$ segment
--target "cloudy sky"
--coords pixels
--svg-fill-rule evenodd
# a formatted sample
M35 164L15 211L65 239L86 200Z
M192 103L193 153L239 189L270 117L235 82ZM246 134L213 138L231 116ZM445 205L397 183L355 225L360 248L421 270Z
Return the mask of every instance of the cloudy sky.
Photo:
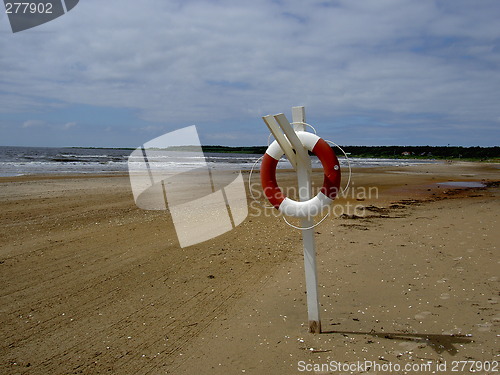
M262 145L267 143L267 130L261 116L283 112L290 118L292 106L305 105L308 122L315 126L319 135L343 145L431 145L494 146L500 143L500 0L443 1L409 0L203 0L82 0L75 8L60 18L35 28L13 34L4 13L0 18L0 145L136 147L157 136L190 125L196 124L203 144L238 145Z

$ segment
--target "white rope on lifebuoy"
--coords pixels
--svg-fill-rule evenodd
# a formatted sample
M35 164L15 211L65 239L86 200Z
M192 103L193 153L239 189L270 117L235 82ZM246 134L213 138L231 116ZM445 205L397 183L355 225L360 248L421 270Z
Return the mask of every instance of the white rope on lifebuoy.
M301 230L305 230L312 229L321 224L329 215L329 213L327 213L322 219L313 225L308 227L302 227L296 226L292 224L287 220L285 216L283 216L283 220L287 223L286 224L295 229Z
M341 150L345 157L347 161L349 173L349 175L347 183L344 189L342 190L342 194L344 194L347 190L350 184L352 172L351 168L351 164L346 152L337 144L329 140L325 140L326 142L335 146ZM312 229L321 224L329 215L329 213L327 213L323 218L313 225L308 227L302 227L291 224L286 218L287 217L283 216L283 220L287 223L286 224L295 229L301 230L305 230ZM314 129L310 124L309 126L314 130Z
M346 159L348 166L349 174L347 183L345 187L343 188L341 193L344 194L349 187L352 175L352 171L351 164L346 152L337 144L335 142L328 140L324 141L338 148L339 148L344 155ZM299 230L306 230L311 229L321 224L329 215L328 212L323 218L313 225L308 227L301 227L291 224L284 215L283 218L287 225ZM251 184L251 178L254 170L256 166L265 156L265 154L256 160L253 164L250 171L249 176L248 183L250 195L255 201L259 201L253 194ZM311 125L304 122L294 122L290 124L301 124L310 127L316 135L316 129ZM270 145L270 139L273 134L269 134L268 139L268 149ZM283 154L282 152L280 159Z
M345 187L342 191L342 194L344 194L347 190L349 186L351 181L352 171L351 164L346 152L337 144L329 140L324 140L328 143L333 145L341 150L345 157L348 165L348 172L349 170L348 180Z
M311 217L319 213L333 201L339 192L340 184L340 166L337 157L326 141L314 134L306 132L298 131L297 135L303 146L317 156L320 160L323 166L324 174L324 180L323 185L320 191L315 197L303 202L299 202L286 197L278 186L276 180L276 167L280 158L284 153L276 140L268 147L262 161L261 168L261 182L264 193L271 204L281 212L286 215L294 217Z
M256 160L252 166L251 170L250 171L248 180L248 184L250 195L251 196L253 200L258 201L258 200L253 194L251 184L251 177L254 169L257 164L264 156L265 155L263 155Z

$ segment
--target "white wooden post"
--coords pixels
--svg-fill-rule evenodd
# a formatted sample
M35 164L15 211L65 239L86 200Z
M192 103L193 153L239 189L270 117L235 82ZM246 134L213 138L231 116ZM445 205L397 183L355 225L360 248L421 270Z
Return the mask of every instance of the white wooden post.
M318 295L318 285L316 261L316 254L314 233L314 229L302 230L303 241L304 261L308 312L309 328L309 332L314 333L321 333L320 307ZM308 156L306 164L301 164L298 160L297 169L297 173L300 201L304 201L309 200L312 196L311 171L311 161ZM292 107L292 119L295 131L305 131L305 126L302 124L306 122L305 113L305 109L302 107ZM301 218L301 227L308 228L314 225L313 218Z
M293 128L284 114L262 117L266 124L296 171L298 180L299 196L300 201L306 201L310 199L312 194L311 175L311 161L307 151L303 146L296 134L297 131L305 131L305 112L304 107L292 107L292 113L294 125ZM313 229L302 230L303 236L304 259L309 327L309 332L314 333L321 333L320 309L318 297L315 243ZM305 228L310 228L314 224L312 218L301 218L301 226Z

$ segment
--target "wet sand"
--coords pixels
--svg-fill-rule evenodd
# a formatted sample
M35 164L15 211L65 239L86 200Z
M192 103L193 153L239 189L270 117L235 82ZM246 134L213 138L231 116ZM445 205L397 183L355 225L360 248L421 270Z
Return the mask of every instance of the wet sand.
M99 374L229 374L299 374L306 364L318 366L335 361L346 363L369 360L382 364L446 363L449 374L454 360L492 361L498 358L498 327L499 211L498 165L470 163L445 164L362 169L355 170L348 195L337 200L335 211L316 229L319 288L323 334L308 334L301 236L300 232L287 226L282 219L257 210L261 205L249 199L249 216L239 227L217 238L183 249L179 247L169 213L162 211L142 211L135 206L127 176L95 176L21 177L0 179L0 220L3 228L0 237L0 319L1 325L0 374ZM450 181L484 181L488 188L465 188L438 185ZM292 174L280 171L279 184L292 187Z

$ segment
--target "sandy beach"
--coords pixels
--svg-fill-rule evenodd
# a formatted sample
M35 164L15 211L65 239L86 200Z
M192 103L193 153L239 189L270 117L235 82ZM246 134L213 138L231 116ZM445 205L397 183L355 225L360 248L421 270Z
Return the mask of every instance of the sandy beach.
M499 359L499 264L500 166L496 164L459 162L396 167L354 169L350 191L334 203L339 208L316 228L322 334L308 334L301 234L276 216L255 213L266 202L249 202L249 217L235 229L214 239L180 249L170 215L164 211L145 211L135 207L128 176L32 176L0 178L0 322L1 326L0 369L1 374L192 374L413 373L418 368L420 373L468 373L460 361L469 361L468 366L493 366ZM483 182L484 187L466 187L442 184L450 182ZM293 186L292 174L281 171L280 185ZM321 181L321 172L314 174Z

